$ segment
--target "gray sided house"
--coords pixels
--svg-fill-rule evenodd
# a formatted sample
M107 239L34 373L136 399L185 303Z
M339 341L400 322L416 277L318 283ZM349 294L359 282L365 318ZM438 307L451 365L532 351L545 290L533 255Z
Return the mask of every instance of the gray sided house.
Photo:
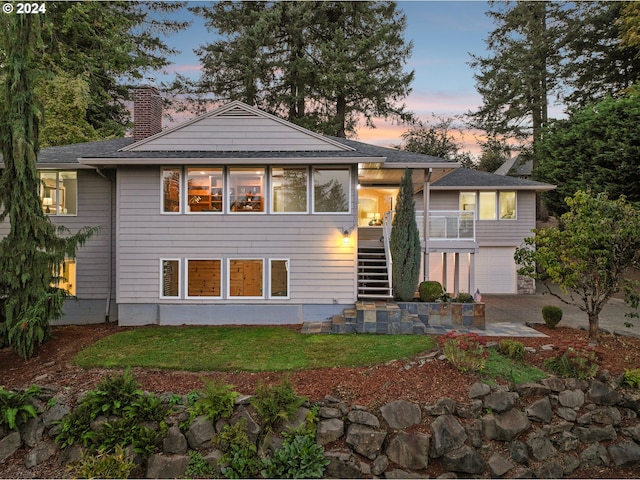
M43 206L53 222L73 229L86 225L102 225L102 230L66 265L63 285L75 298L65 303L66 316L58 323L93 323L117 320L120 325L241 324L276 324L328 319L363 298L390 299L388 238L399 181L406 167L413 170L418 225L425 251L423 277L442 281L450 291L519 293L519 286L512 254L535 225L535 192L554 187L531 181L462 169L450 161L316 134L240 102L233 102L169 129L160 130L160 100L155 89L149 86L136 92L134 137L43 149L39 158ZM5 235L9 225L0 225L0 235Z

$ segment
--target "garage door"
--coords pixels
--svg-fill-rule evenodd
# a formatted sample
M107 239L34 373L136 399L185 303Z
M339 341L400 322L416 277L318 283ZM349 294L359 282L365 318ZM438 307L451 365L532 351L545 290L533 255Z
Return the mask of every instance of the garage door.
M516 265L513 256L515 251L515 247L481 247L475 257L475 286L483 293L498 293L513 294L517 293Z

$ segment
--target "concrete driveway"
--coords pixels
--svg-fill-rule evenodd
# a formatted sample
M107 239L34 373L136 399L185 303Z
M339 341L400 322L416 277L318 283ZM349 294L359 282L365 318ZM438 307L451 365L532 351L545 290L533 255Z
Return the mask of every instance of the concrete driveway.
M544 323L541 312L542 307L546 305L555 305L563 309L563 317L558 326L568 326L574 328L588 329L588 319L587 314L581 311L577 307L566 305L552 295L543 293L538 293L534 295L511 295L483 294L483 299L487 324L504 322L519 323ZM601 330L622 335L628 335L640 337L640 318L629 318L625 316L630 310L622 300L617 298L611 298L600 314L599 326ZM626 327L624 322L630 322L634 326Z

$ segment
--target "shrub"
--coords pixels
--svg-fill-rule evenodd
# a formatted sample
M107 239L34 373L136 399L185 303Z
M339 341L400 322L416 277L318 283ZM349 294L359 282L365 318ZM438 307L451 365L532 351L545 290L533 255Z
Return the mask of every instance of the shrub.
M205 383L204 388L195 402L194 408L195 415L204 415L209 419L214 421L222 417L227 417L232 416L236 398L239 394L233 391L234 386L213 380Z
M485 367L489 352L486 347L484 339L475 333L460 334L455 332L449 332L440 339L445 357L462 372L473 371L480 371Z
M508 339L504 339L499 342L497 349L500 354L509 358L520 361L524 358L525 350L524 345L520 342Z
M636 368L629 370L625 370L625 374L623 376L623 383L626 385L637 388L640 388L640 368Z
M74 470L78 477L83 478L92 478L111 479L128 478L135 467L135 463L125 454L124 449L120 446L116 446L115 450L111 454L105 451L101 451L96 454L83 453L82 458Z
M474 303L474 299L472 295L469 293L464 292L460 292L456 298L455 301L461 303Z
M30 418L35 418L38 413L38 409L29 402L40 394L40 387L33 385L23 392L19 393L5 390L0 387L0 427L5 425L11 430L17 430L19 425L23 424Z
M140 385L131 373L128 367L122 375L113 377L108 376L98 384L94 390L89 391L81 403L89 405L94 416L101 415L123 415L125 412L125 408L131 405L142 397L143 395Z
M185 472L185 478L213 478L215 473L214 470L200 453L193 450L189 450L189 460Z
M442 286L439 282L435 281L424 281L419 284L419 297L422 302L434 302L442 296L443 290Z
M277 422L289 420L296 413L298 408L307 400L303 397L298 396L290 382L287 380L278 385L270 386L261 383L257 388L255 396L251 400L251 404L253 405L261 419L262 425L267 432L271 431Z
M249 441L246 431L246 420L242 420L234 425L226 425L214 438L214 444L219 448L225 452L218 463L226 466L221 469L224 476L228 478L255 478L263 465L257 454L257 447Z
M593 348L585 345L573 344L568 344L559 347L560 355L545 360L544 366L557 375L565 378L590 379L594 378L599 369L598 360L599 362L597 351Z
M563 312L561 308L556 306L549 305L542 307L542 313L543 319L546 325L550 328L555 328L562 318Z
M324 449L315 442L315 436L310 434L296 434L286 438L281 448L277 449L270 458L263 460L264 467L262 472L263 478L322 478L325 468L330 462L324 458Z

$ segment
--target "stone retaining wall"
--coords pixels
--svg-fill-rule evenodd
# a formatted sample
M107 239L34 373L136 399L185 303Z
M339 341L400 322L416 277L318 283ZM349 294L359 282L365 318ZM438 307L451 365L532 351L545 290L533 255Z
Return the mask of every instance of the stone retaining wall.
M594 381L548 378L537 384L522 384L511 390L501 387L493 388L479 383L472 386L464 403L444 398L431 405L420 405L404 400L395 401L372 411L329 397L320 402L316 441L324 447L329 464L325 472L325 478L383 477L388 478L426 478L429 472L445 472L442 476L448 478L460 476L535 478L557 478L580 475L581 467L640 467L640 390L621 387L605 375ZM260 431L260 422L245 396L238 401L233 418L215 423L199 416L185 433L177 426L185 419L186 411L175 413L167 418L168 434L158 443L158 452L147 458L137 457L141 470L133 473L150 478L183 478L189 460L188 449L199 450L218 473L221 453L213 447L212 438L226 423L245 418L250 438L256 439ZM39 404L44 413L21 427L19 432L0 431L0 471L6 458L23 453L27 469L43 462L57 461L65 464L79 460L82 450L74 445L60 452L53 440L57 428L54 423L70 411L62 394L55 388L45 388ZM305 421L307 409L303 406L288 426L295 427ZM46 403L54 395L58 401L47 410ZM162 394L168 403L171 395Z

